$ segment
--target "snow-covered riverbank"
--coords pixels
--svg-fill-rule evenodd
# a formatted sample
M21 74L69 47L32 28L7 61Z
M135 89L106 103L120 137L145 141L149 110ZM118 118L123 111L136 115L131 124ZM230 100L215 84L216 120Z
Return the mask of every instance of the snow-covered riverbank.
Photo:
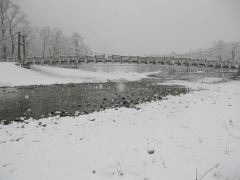
M185 85L197 90L189 94L175 97L171 96L162 101L139 105L140 110L123 108L117 110L113 109L77 117L68 117L62 118L54 117L37 121L32 120L25 123L16 123L6 126L0 126L0 180L12 180L16 179L23 180L61 180L72 179L97 180L101 179L154 180L160 179L169 180L175 179L182 180L191 180L196 179L196 169L197 171L197 179L212 180L240 180L240 81L210 84L218 79L203 79L202 81L192 82L177 81L172 83Z
M94 72L77 69L62 68L36 65L34 65L29 69L25 69L17 66L13 63L9 62L0 62L0 86L16 86L39 85L61 84L72 83L95 82L101 82L121 80L135 81L144 78L146 78L149 73L126 72L122 71L108 72L110 73L104 72Z

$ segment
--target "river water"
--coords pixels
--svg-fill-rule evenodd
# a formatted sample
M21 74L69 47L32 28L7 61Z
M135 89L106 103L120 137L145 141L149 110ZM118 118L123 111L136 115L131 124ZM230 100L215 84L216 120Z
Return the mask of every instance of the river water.
M144 65L94 65L89 64L85 65L55 65L67 68L75 68L93 71L103 71L107 72L116 71L143 72L157 72L161 71L161 73L153 73L152 78L149 78L134 82L123 82L91 83L73 84L42 86L8 87L0 88L0 121L2 122L9 123L13 121L22 121L25 119L31 118L38 119L46 117L58 115L61 116L76 116L81 114L85 114L110 108L116 108L124 106L130 108L136 108L136 105L143 102L147 102L155 100L160 100L170 94L175 95L184 94L190 92L187 88L180 86L173 86L159 85L159 83L171 79L194 80L194 79L208 76L215 77L224 77L228 78L239 77L239 73L233 71L219 70L215 70L207 68L182 67L168 66Z

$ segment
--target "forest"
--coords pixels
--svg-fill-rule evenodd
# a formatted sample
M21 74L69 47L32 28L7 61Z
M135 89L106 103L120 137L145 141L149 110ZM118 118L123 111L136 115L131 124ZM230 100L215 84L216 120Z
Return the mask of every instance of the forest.
M75 55L83 55L92 54L90 48L84 43L83 38L79 32L73 32L71 36L65 35L61 30L57 28L47 27L40 27L42 28L32 26L26 15L17 4L14 3L10 0L0 0L0 60L6 61L10 57L17 57L17 33L20 32L25 35L26 47L26 56L43 56L41 57L50 56Z
M17 33L19 32L23 33L25 37L26 49L26 56L28 57L39 56L43 57L52 56L56 57L68 55L92 55L93 51L84 43L84 39L79 32L73 32L71 36L68 36L63 33L61 29L50 27L36 27L32 26L28 18L18 5L12 2L12 0L0 0L0 61L5 61L9 58L16 57L17 55ZM210 59L229 61L240 61L240 42L226 42L222 40L219 40L214 42L209 48L205 48L197 50L193 50L188 52L182 53L177 53L165 54L165 52L161 52L161 48L156 54L160 55L164 54L168 56L181 56L193 58ZM150 54L146 54L147 57Z

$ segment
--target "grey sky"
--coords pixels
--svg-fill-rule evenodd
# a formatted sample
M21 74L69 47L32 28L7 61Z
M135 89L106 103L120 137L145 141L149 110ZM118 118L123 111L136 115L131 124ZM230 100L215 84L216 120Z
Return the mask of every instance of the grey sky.
M28 16L32 24L40 27L49 26L60 28L64 33L69 35L75 31L81 33L84 38L86 43L96 52L123 54L128 55L136 55L169 53L173 51L182 52L210 46L214 40L236 41L240 41L240 0L17 0L21 6L23 10Z

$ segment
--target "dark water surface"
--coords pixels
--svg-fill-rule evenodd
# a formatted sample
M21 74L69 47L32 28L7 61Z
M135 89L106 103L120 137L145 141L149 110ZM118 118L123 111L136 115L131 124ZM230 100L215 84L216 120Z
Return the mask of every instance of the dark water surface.
M20 121L26 118L32 117L37 119L54 115L66 116L71 115L87 114L96 111L102 110L106 108L115 108L123 106L134 108L134 105L144 102L155 100L159 100L163 97L170 94L175 95L184 94L188 92L188 89L180 86L170 86L158 85L154 82L146 80L135 82L126 82L116 83L110 82L102 84L97 83L71 84L64 85L42 86L14 87L16 88L0 88L0 121L5 120L8 122L15 120Z

